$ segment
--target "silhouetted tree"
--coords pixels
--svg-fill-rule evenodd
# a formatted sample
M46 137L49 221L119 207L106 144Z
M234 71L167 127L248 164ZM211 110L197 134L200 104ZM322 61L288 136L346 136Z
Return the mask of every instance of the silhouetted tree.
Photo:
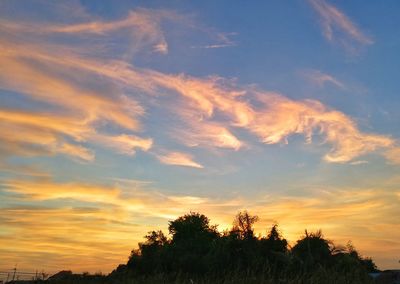
M165 250L165 248L169 243L167 238L160 229L159 231L152 231L148 233L145 237L146 241L139 244L139 250L132 250L131 255L128 262L128 267L134 267L143 273L150 273L156 271L163 271L163 256L162 254Z
M204 238L208 239L218 237L217 226L211 226L210 223L209 218L202 214L193 212L190 213L178 218L178 219L169 222L169 231L172 236L172 243L176 243L193 239Z
M347 260L349 266L345 268L348 270L350 266L354 269L355 265L354 263L356 263L366 271L369 273L376 272L377 268L375 264L371 258L364 258L360 255L351 242L350 240L347 244L343 254L347 256L347 257L352 259L351 260ZM349 265L349 261L353 263L353 265Z
M250 215L246 210L238 213L235 218L233 225L232 232L234 235L235 233L242 239L250 239L254 237L254 235L253 224L259 220L258 216L254 215L255 216Z
M288 254L288 243L286 239L284 239L278 229L278 225L274 224L271 228L269 233L266 237L259 240L260 253L264 256L266 264L277 273L279 273L288 265L290 260Z
M172 269L177 271L179 270L190 273L201 273L206 271L208 266L206 258L212 247L214 242L218 239L219 235L216 226L210 225L209 219L204 215L199 213L191 212L169 223L169 231L172 236L170 255L178 255L178 258L171 258Z
M298 240L296 244L292 249L293 255L297 257L300 261L303 267L306 271L318 267L322 265L326 265L330 261L331 255L331 242L323 238L322 232L318 231L314 233L308 233L306 229L305 235L302 239Z
M286 253L288 244L287 240L283 238L281 234L278 230L278 226L279 225L275 224L271 227L271 229L266 239L263 239L268 247L269 250L276 252Z
M140 243L138 249L132 251L127 264L119 266L111 275L116 282L131 277L151 277L155 275L162 275L173 281L178 278L182 279L212 277L216 279L224 279L226 275L236 274L240 279L260 275L268 275L268 279L278 282L282 279L291 279L297 283L318 283L328 275L332 275L333 283L369 283L368 272L376 271L376 267L371 258L362 258L350 243L345 247L336 246L330 241L324 238L321 231L310 233L306 231L304 236L298 241L293 248L288 249L288 242L281 234L276 224L272 226L266 237L255 237L253 226L259 218L244 211L238 213L234 220L232 229L226 231L221 234L217 231L217 225L210 225L210 220L203 214L192 212L169 222L169 228L170 237L165 236L162 231L151 231L145 237L145 241Z

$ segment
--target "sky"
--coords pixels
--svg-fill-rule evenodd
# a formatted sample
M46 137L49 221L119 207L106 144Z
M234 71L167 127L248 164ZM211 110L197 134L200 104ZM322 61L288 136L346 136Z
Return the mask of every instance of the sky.
M340 0L246 1L90 1L46 1L0 0L0 269L43 270L50 273L64 269L108 273L119 264L126 262L131 251L149 230L160 228L166 232L168 221L191 211L204 213L221 231L230 227L236 213L243 209L259 216L256 233L264 236L274 223L278 223L282 233L292 244L307 231L321 230L326 238L343 245L350 241L363 256L372 257L380 269L400 269L400 107L398 74L400 41L398 30L400 2L394 0L382 1Z

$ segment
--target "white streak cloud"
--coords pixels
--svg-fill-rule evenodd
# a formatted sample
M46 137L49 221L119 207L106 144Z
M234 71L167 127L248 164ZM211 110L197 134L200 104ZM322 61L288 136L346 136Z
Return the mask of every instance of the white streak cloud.
M158 158L162 163L170 165L184 166L189 167L199 168L203 168L204 167L200 164L194 161L192 156L188 154L180 152L171 152L164 155L159 155Z

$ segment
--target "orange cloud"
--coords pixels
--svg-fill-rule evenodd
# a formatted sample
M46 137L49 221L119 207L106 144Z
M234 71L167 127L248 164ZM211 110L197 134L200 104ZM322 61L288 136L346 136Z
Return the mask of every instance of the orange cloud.
M66 142L68 136L76 141L81 141L93 131L90 127L77 121L71 120L70 117L51 114L29 112L25 111L11 110L0 109L0 140L3 144L3 148L7 148L7 157L14 154L23 155L43 155L62 154L78 158L85 161L91 161L95 158L93 152L82 146Z
M362 254L379 260L379 264L385 268L390 266L390 261L396 258L400 248L397 219L400 212L398 207L399 189L389 190L385 188L391 184L384 184L382 188L364 189L349 188L335 189L320 189L307 196L284 197L277 195L214 199L197 196L168 196L147 188L139 187L136 180L133 185L129 182L124 185L114 186L74 183L60 183L40 179L36 180L10 180L3 183L3 188L10 192L19 194L19 198L30 200L33 205L3 208L1 217L0 253L11 262L20 261L22 267L31 266L38 256L51 255L40 260L44 266L56 271L66 267L79 271L87 270L108 272L126 259L130 251L147 231L160 227L153 225L156 221L165 231L168 221L190 211L204 212L218 225L220 230L231 227L233 216L240 210L247 209L261 218L256 227L256 233L264 234L274 222L278 221L285 236L292 242L302 235L304 229L313 230L322 229L326 236L340 244L345 244L350 238ZM44 200L48 206L65 198L72 199L81 207L63 207L55 209L40 206ZM380 243L379 251L376 250L376 243ZM149 184L138 183L143 187Z
M89 271L94 272L98 271L109 272L126 259L134 243L141 240L142 232L151 229L144 224L138 224L126 218L126 214L115 208L110 208L76 207L48 208L41 206L15 207L3 208L0 227L0 253L2 257L0 268L4 270L9 268L9 263L18 263L18 268L30 271L43 268L46 273L54 273L62 269L71 269L75 271Z
M70 183L60 184L56 184L50 181L37 182L33 181L24 181L11 180L2 184L10 191L16 193L29 196L30 200L46 200L55 199L70 198L83 201L92 202L117 203L118 198L120 195L120 190L110 187L99 186L87 184Z
M257 114L254 123L249 126L250 130L260 136L263 142L268 144L272 144L280 142L287 142L287 137L292 134L303 134L309 143L311 143L314 131L317 131L325 135L324 142L332 144L333 146L329 153L324 156L325 160L329 162L347 162L357 157L374 151L379 148L387 148L395 142L392 138L384 136L362 133L357 127L356 123L349 117L338 111L330 110L318 101L308 100L295 102L278 94L262 93L258 96L266 108Z
M380 135L369 134L361 132L356 124L352 119L341 112L329 109L320 102L311 100L295 101L287 98L280 94L256 91L224 84L224 80L213 78L203 80L194 78L163 76L156 75L155 80L167 88L173 89L189 101L185 104L176 104L178 113L189 126L177 136L186 141L187 145L195 146L204 144L215 145L224 145L224 141L234 149L239 149L241 145L238 139L231 135L226 127L222 128L213 122L214 117L218 115L229 119L225 123L232 127L238 127L247 129L258 136L265 144L273 144L283 142L287 143L287 138L294 134L303 134L310 144L316 131L325 136L324 142L332 145L330 152L323 157L329 162L347 162L357 157L374 151L380 148L390 147L395 142L392 138ZM245 98L253 98L254 106L247 102ZM219 143L214 138L220 138Z
M400 165L400 147L395 147L388 149L384 154L385 158L391 163L396 165Z
M98 89L87 90L87 87L77 85L73 82L75 78L68 78L68 76L75 76L79 73L73 72L69 72L70 75L57 75L61 70L66 71L65 69L57 70L57 65L51 65L56 70L46 70L48 67L39 68L23 60L11 57L11 59L0 55L0 64L8 66L7 70L2 69L0 72L0 83L3 88L22 93L32 97L32 98L76 111L81 112L87 122L92 122L98 119L103 119L111 121L128 129L138 129L138 124L134 117L142 113L140 108L134 107L136 104L134 100L117 96L108 96ZM82 78L88 78L88 74L79 72ZM90 79L86 82L90 85ZM132 106L129 110L127 106ZM81 103L77 104L78 100Z
M187 145L229 145L234 149L239 149L242 145L237 138L233 136L226 126L222 128L213 122L216 116L222 116L226 125L248 129L259 137L264 143L271 144L286 142L289 136L295 134L303 134L310 144L315 131L325 135L324 142L332 145L331 151L323 157L329 162L347 162L357 157L374 151L380 148L390 147L395 142L392 138L380 135L369 134L361 132L356 124L351 118L340 112L329 109L320 102L311 100L299 101L290 100L282 95L274 93L255 91L250 88L238 88L231 82L218 78L198 79L185 76L178 76L164 75L152 72L153 80L161 86L174 90L186 99L185 103L175 104L175 111L189 126L180 131L178 137L185 141ZM248 102L248 98L253 98L254 106ZM336 80L325 76L323 80ZM333 81L337 84L342 85L337 81Z
M93 138L96 142L117 150L119 153L131 155L135 154L136 149L140 149L144 151L148 151L152 146L153 140L149 138L146 139L133 135L122 134L117 136L103 135L97 135Z
M79 118L50 114L11 110L4 110L0 109L0 117L2 120L0 127L1 132L0 139L4 143L3 147L8 146L8 154L36 155L39 154L63 154L69 156L76 157L82 160L89 161L94 161L94 153L90 150L82 146L66 142L66 137L69 137L78 142L87 141L95 144L99 144L114 149L120 153L132 155L138 149L145 151L149 150L152 145L152 139L146 139L133 135L122 134L115 136L96 133L94 129L85 122L79 121ZM28 145L36 145L41 148L33 148Z
M66 143L64 143L59 147L58 152L60 152L60 153L81 158L82 160L89 161L93 161L95 157L93 151L89 150L84 147L77 145Z
M186 118L185 122L187 126L182 129L178 129L173 132L173 134L177 139L187 146L192 147L198 147L211 148L215 147L235 150L239 150L244 144L228 129L222 125L204 120L190 119Z
M276 200L272 200L266 204L262 203L258 206L250 208L261 217L261 221L258 225L258 229L263 228L277 220L280 224L284 234L292 241L301 236L306 228L310 231L321 229L327 237L337 244L344 244L351 240L363 255L372 257L381 268L388 268L393 266L400 250L399 233L392 231L398 227L396 216L400 213L394 197L399 190L391 191L384 189L346 189L323 191L314 194L314 197L292 198L288 197Z
M232 88L224 88L224 79L217 77L212 77L205 79L194 78L182 75L176 76L157 73L154 72L150 74L155 83L165 88L172 89L188 99L188 102L192 107L199 108L203 114L208 117L212 117L215 111L219 111L226 115L233 120L233 123L238 126L247 125L254 115L254 111L247 103L240 100L240 97L244 95L246 91L240 90L236 90Z
M113 94L108 95L96 86L90 86L93 76L97 76L95 71L98 67L95 63L90 70L90 63L74 58L58 60L55 56L51 58L51 53L44 55L45 49L34 52L28 48L21 51L20 47L15 48L22 53L14 52L11 45L0 57L0 62L8 66L8 70L2 69L0 73L0 83L3 88L22 93L34 99L47 103L51 105L51 111L43 112L36 112L12 109L0 109L0 117L2 121L0 127L3 131L0 137L8 146L8 156L14 154L25 155L62 154L77 157L81 160L91 161L95 158L92 151L82 146L65 142L68 137L79 143L86 141L97 143L101 141L121 152L134 153L134 147L146 150L151 147L152 141L148 139L142 139L135 135L125 134L118 136L106 137L106 135L97 133L96 122L107 120L130 130L139 130L139 124L136 118L143 114L143 109L136 101L123 95ZM72 68L76 72L69 72L72 77L80 75L82 81L90 85L84 86L75 82L75 78L67 78L66 73ZM30 64L31 60L35 60L37 64ZM34 147L30 145L38 145L41 147Z
M35 119L30 118L28 112L21 110L17 117L7 113L9 125L29 125L29 132L33 139L32 144L45 144L58 145L46 148L58 149L58 153L79 155L82 160L93 160L93 154L82 146L71 143L66 146L65 136L72 138L74 143L86 142L103 144L125 154L133 154L136 149L148 150L153 144L152 138L141 138L137 134L143 127L139 120L144 115L146 106L160 104L179 118L179 125L171 125L169 134L175 136L185 145L207 147L217 147L237 150L247 144L234 134L236 129L245 129L256 135L265 144L287 142L290 135L302 133L310 144L315 131L325 136L324 142L331 145L331 150L324 157L327 162L348 162L355 158L382 148L392 147L395 140L386 136L363 133L351 118L340 112L329 109L320 102L307 100L301 101L290 100L282 95L259 91L247 86L237 86L234 80L227 80L216 76L204 78L198 78L185 75L166 74L152 70L140 69L121 59L105 59L89 49L83 44L75 46L52 44L51 34L61 33L73 36L102 34L107 37L117 30L128 34L131 26L136 37L155 44L155 48L162 50L166 48L162 39L161 21L174 19L173 13L140 9L130 13L127 18L110 22L90 21L73 25L53 25L31 32L42 38L46 33L46 37L41 44L27 32L28 26L23 24L8 22L0 29L0 35L4 43L1 47L0 64L9 68L0 70L0 84L3 88L17 92L36 100L50 105L56 111L64 114L60 117L34 114ZM361 41L360 34L341 12L321 0L311 0L312 4L329 20L330 25L337 25ZM110 123L127 131L113 135L99 133L98 126L105 123ZM314 79L320 83L329 82L342 87L341 82L327 74L317 73ZM10 31L21 33L28 42L22 46ZM37 140L47 138L46 142ZM37 128L42 130L34 133Z
M234 215L241 209L249 209L262 217L257 232L264 232L273 220L281 222L285 235L294 240L306 229L323 229L330 238L344 242L351 238L365 252L375 257L383 254L375 249L383 234L387 245L379 247L387 255L382 257L382 263L399 254L398 205L400 194L396 183L389 189L323 191L314 197L288 197L270 196L266 198L243 197L218 199L186 195L167 195L153 189L147 183L119 181L114 185L89 184L76 182L63 183L50 180L48 175L33 167L9 165L4 162L7 157L62 154L84 161L92 161L95 157L90 147L95 144L107 147L123 154L132 155L138 150L149 151L155 144L152 137L142 138L139 131L150 126L141 122L149 107L157 106L174 117L167 133L186 145L208 148L244 149L247 141L238 135L244 131L254 135L264 144L287 143L291 135L304 135L309 144L317 133L330 148L324 159L329 162L343 163L383 148L386 159L398 164L396 142L392 137L363 132L352 118L317 101L307 100L292 100L280 94L257 91L254 87L238 86L234 80L227 80L216 76L198 78L182 74L167 74L153 70L138 68L125 59L136 52L145 48L161 53L168 52L168 44L162 30L162 20L174 21L175 14L145 10L130 12L127 18L108 22L91 20L72 25L39 25L0 21L0 76L0 87L38 103L38 110L29 109L21 105L19 109L2 107L0 111L0 170L33 176L38 180L15 179L2 181L2 191L6 191L4 204L13 204L19 201L30 206L2 207L0 219L0 253L5 263L18 263L23 267L39 263L55 271L64 268L108 272L126 259L130 251L146 232L162 223L165 229L167 221L192 210L204 212L223 229L230 227ZM361 44L369 44L373 42L362 34L342 12L320 0L313 0L312 3L322 16L327 37L336 38L334 31L338 30ZM103 54L103 48L116 33L133 40L123 54ZM204 167L187 154L178 152L166 153L159 160L167 164L197 167ZM326 74L318 74L321 84L328 82L339 86L340 82ZM75 45L57 42L55 34L74 38ZM86 39L105 39L98 49L87 45Z
M194 161L193 160L192 156L188 154L179 152L172 152L170 153L165 154L167 155L162 155L158 156L158 158L162 163L170 165L174 165L191 167L198 168L202 168L204 167L200 164Z
M26 111L7 109L0 109L0 117L4 126L12 125L34 129L36 130L45 129L50 132L60 133L71 137L77 140L84 140L86 136L93 132L93 129L84 122L86 121L79 120L79 117L63 116L50 113ZM41 135L46 133L40 133L34 140L46 139L46 136ZM15 132L13 136L10 132L8 137L16 139L20 136Z

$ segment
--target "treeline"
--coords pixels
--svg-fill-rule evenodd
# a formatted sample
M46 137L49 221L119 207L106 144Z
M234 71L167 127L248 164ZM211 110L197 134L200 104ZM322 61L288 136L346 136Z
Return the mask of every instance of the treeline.
M291 248L288 242L281 234L276 224L271 227L266 237L257 237L254 232L253 225L259 218L245 211L237 213L231 229L220 233L215 225L211 225L209 218L202 214L192 212L169 222L169 238L161 231L151 231L145 237L145 241L139 244L138 249L132 251L127 264L121 265L108 276L115 282L124 282L128 279L159 279L166 283L174 283L181 279L183 283L369 283L371 280L368 273L377 271L373 259L361 257L351 244L344 246L337 246L332 242L324 238L320 231L311 233L307 232Z

